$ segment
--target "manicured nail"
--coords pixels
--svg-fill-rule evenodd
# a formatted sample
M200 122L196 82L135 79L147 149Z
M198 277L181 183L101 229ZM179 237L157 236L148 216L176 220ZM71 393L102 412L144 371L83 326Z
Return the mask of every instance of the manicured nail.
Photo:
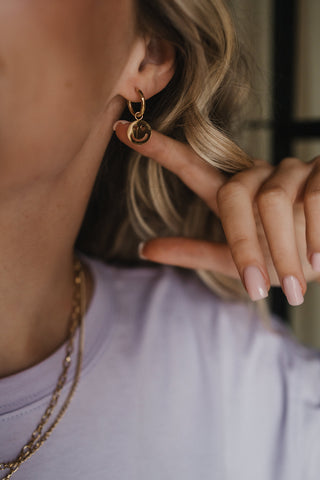
M122 125L127 124L131 122L124 120L119 120L115 122L113 126L113 131L116 131L116 127L120 124L124 124Z
M289 304L293 306L297 306L302 304L304 302L304 298L302 292L301 286L297 278L293 276L286 276L283 280L283 289L286 296Z
M145 246L145 242L141 242L138 247L138 253L139 257L143 260L149 260L143 255L143 251Z
M248 266L244 271L244 282L248 293L251 299L254 301L260 300L268 296L268 291L266 283L264 278L261 272L258 267L254 266Z
M311 257L311 264L314 271L319 272L320 272L320 253L313 253Z

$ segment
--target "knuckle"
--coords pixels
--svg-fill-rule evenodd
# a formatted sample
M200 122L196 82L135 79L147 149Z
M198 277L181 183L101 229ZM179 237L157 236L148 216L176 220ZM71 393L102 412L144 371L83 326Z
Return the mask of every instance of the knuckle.
M292 264L293 262L294 264L295 257L294 253L290 252L289 256L288 253L288 247L285 245L278 245L272 249L272 257L275 264L276 268L282 268L282 270L286 270L286 263L288 258L290 258Z
M235 239L230 246L232 254L234 260L237 265L246 265L250 264L255 263L257 257L258 257L255 246L249 238L244 236Z
M263 208L267 208L276 206L279 202L283 202L288 200L288 194L282 186L278 185L274 185L272 186L266 186L258 193L257 200L257 204L259 209Z
M320 155L317 156L312 159L312 163L314 163L317 168L320 168Z
M305 194L304 199L305 203L308 207L308 205L320 204L320 184L317 188L317 186L314 186L308 189Z
M304 164L310 167L318 169L320 166L320 155L318 155L310 159L305 161Z
M286 174L286 175L289 179L295 171L297 175L300 173L304 176L304 173L310 171L310 164L307 162L297 158L293 157L290 157L283 159L279 167L278 167L281 172Z
M243 251L243 250L248 248L249 244L249 240L248 237L246 237L242 236L237 238L233 241L231 246L232 250L237 251Z
M286 169L290 169L293 168L298 165L302 164L301 160L295 157L286 157L281 161L280 165Z
M233 180L221 186L217 194L217 200L219 204L223 203L226 201L231 200L235 198L238 198L246 193L246 189L243 185L243 184L236 180Z

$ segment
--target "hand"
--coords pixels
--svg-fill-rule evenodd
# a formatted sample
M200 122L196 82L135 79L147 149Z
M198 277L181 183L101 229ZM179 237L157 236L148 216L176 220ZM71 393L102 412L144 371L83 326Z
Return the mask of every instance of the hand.
M234 278L240 278L253 301L266 297L271 285L281 285L290 305L301 305L306 289L306 281L318 280L320 275L320 156L307 164L295 158L286 158L276 167L260 160L254 161L254 166L228 178L216 169L206 163L188 146L154 131L149 141L142 145L131 144L126 135L128 124L117 122L114 128L119 139L128 146L145 156L153 159L176 175L208 205L220 219L227 239L227 245L186 238L161 238L153 239L144 244L141 252L144 258L153 261L187 268L212 270Z

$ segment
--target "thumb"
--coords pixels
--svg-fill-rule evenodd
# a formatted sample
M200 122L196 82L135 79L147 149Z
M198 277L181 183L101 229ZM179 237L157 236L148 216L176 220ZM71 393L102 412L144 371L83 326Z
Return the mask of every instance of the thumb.
M171 237L167 238L156 238L144 243L140 244L139 249L140 258L156 262L181 267L196 269L207 270L223 274L236 279L240 279L239 274L231 255L228 245L221 243L213 243L205 241L179 237Z

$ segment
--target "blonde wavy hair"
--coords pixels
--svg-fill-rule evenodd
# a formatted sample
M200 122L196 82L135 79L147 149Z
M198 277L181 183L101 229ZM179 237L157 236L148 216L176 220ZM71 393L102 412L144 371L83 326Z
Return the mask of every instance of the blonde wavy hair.
M232 138L238 124L237 119L248 93L248 67L244 50L237 35L230 7L222 0L136 0L137 25L140 32L164 38L174 46L176 51L176 68L174 77L166 88L147 103L146 119L154 129L190 145L204 161L228 174L232 174L251 166L251 160ZM144 158L121 144L116 138L112 138L101 165L76 246L83 251L106 261L133 265L138 262L137 247L140 241L161 236L185 236L223 242L224 236L220 221L206 205L174 175L151 159ZM238 281L233 281L219 274L202 270L196 272L213 291L228 299L244 297L244 290ZM132 119L126 111L122 118Z

